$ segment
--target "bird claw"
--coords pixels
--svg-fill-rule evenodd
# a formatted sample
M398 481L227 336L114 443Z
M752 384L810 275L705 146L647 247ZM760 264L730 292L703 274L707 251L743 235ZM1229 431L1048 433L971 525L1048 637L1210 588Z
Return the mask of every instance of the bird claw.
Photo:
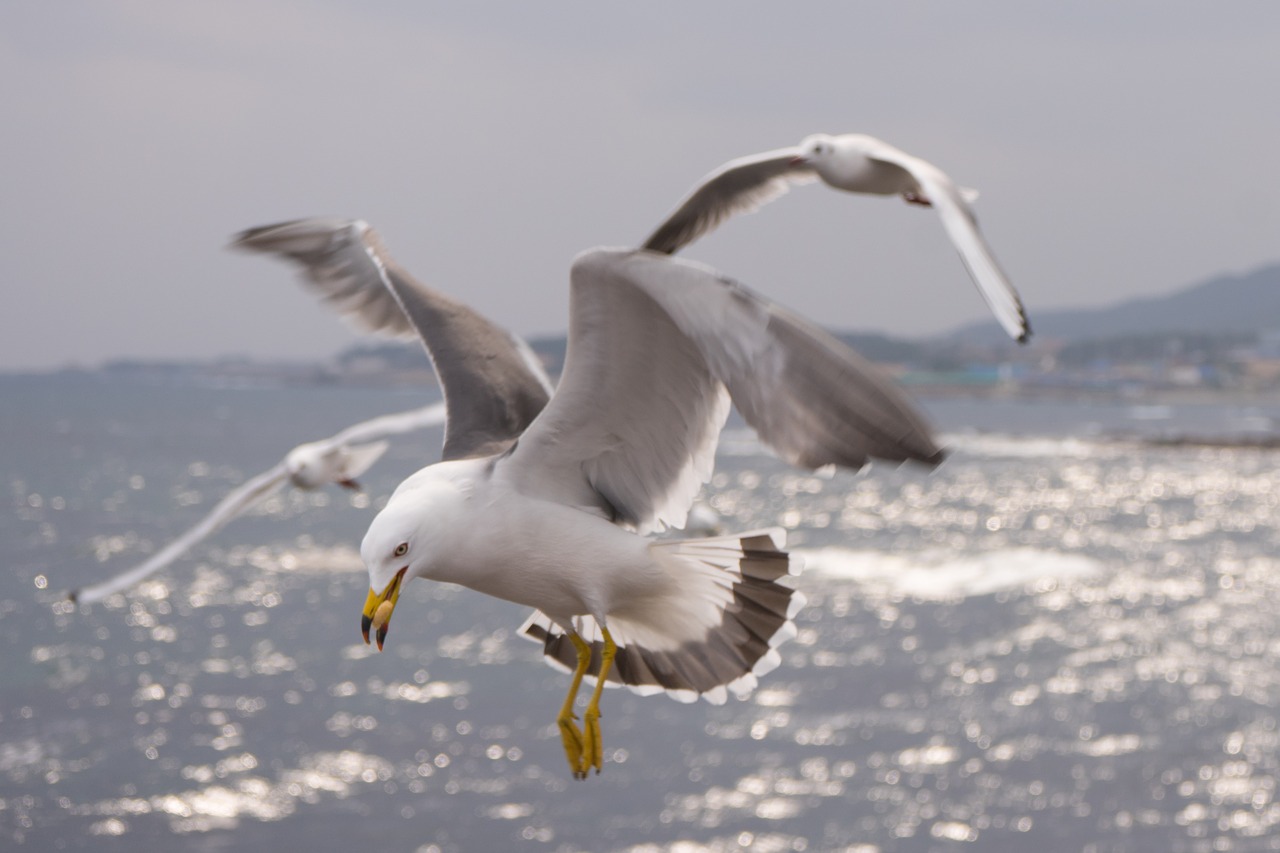
M583 732L574 721L577 717L573 714L561 717L557 720L567 760L575 779L585 779L587 775L586 750L586 744Z
M599 724L599 713L588 709L585 715L584 753L582 763L582 778L586 777L588 769L594 767L597 775L601 772L603 755L602 740L602 734Z
M602 770L603 756L602 737L599 722L600 713L599 708L600 696L617 650L616 645L607 629L602 629L605 644L601 657L600 669L596 676L597 682L583 719L586 733L573 721L579 718L573 712L573 702L591 660L591 647L575 633L569 634L577 651L577 667L566 699L557 720L570 769L576 779L585 780L594 766L597 776Z

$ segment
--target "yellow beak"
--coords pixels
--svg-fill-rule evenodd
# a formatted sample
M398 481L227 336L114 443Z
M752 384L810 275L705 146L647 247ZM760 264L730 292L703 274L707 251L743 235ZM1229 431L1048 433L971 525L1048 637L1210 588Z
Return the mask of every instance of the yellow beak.
M378 650L382 650L389 626L389 622L400 593L403 577L408 567L406 566L397 573L380 595L371 588L364 607L362 619L362 633L366 644L370 643L370 629L375 632Z

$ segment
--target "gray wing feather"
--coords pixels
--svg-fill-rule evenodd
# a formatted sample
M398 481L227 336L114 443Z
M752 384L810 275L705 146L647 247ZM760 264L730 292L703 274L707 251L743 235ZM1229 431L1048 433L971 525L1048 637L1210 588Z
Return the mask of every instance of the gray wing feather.
M418 333L440 380L448 411L443 454L444 460L491 454L509 446L539 413L550 397L550 383L523 343L469 307L419 283L389 257L376 234L365 222L330 219L309 219L250 229L235 237L233 247L282 255L303 266L304 280L320 291L323 297L365 328L394 335Z
M625 277L659 303L685 335L698 346L713 375L726 385L736 407L764 441L790 462L810 469L833 465L857 469L873 458L898 462L912 460L934 465L943 458L928 426L907 397L880 370L820 328L705 266L640 252L597 251L579 259L577 263Z
M510 456L498 466L517 481L522 491L590 510L644 533L667 526L682 527L690 504L712 471L717 437L730 408L723 386L712 376L698 350L649 296L622 279L581 275L576 264L573 271L569 337L565 367L552 402L526 432Z
M233 248L280 255L294 261L301 270L301 280L358 328L394 337L411 338L417 336L417 331L393 294L383 283L377 260L369 255L370 245L379 253L382 247L365 223L330 218L293 221L248 229L235 236L231 244Z
M790 147L732 160L705 176L668 217L642 244L642 248L666 254L673 254L715 228L726 219L736 214L751 212L787 192L791 184L807 183L816 180L816 174L810 167L791 164L799 152L798 148Z

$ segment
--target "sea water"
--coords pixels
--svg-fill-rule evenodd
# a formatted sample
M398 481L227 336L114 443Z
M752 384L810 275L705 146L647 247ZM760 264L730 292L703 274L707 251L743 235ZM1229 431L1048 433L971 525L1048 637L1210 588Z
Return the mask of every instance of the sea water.
M823 479L773 459L739 423L726 431L707 499L729 531L781 525L808 566L797 582L809 599L781 664L749 699L712 707L609 690L602 701L605 761L602 775L572 779L554 722L568 679L540 663L539 648L516 637L523 609L458 588L420 582L407 586L382 655L363 645L358 623L368 584L356 549L371 516L401 477L438 457L439 429L403 436L365 478L365 493L283 491L132 592L76 609L63 593L133 565L201 518L229 489L276 463L290 447L373 415L421 406L430 393L342 388L194 388L66 376L0 380L0 638L0 848L43 850L733 851L1238 851L1279 849L1280 565L1280 478L1275 451L1209 446L1153 446L1134 437L1269 430L1277 407L923 401L952 453L936 471L885 465Z

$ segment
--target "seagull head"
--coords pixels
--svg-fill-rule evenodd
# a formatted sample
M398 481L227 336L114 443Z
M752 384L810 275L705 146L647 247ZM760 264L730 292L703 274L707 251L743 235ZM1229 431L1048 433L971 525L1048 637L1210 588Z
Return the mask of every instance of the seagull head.
M446 478L440 477L434 469L446 466L436 465L422 470L402 483L373 520L361 544L361 555L369 574L370 588L362 614L362 631L366 643L370 642L370 631L374 632L379 650L383 647L391 616L404 585L416 577L429 577L437 555L448 548L441 540L449 534L452 511L459 501L458 489Z
M798 147L798 153L791 159L791 166L814 166L832 156L836 150L834 137L827 134L814 134L805 138Z

